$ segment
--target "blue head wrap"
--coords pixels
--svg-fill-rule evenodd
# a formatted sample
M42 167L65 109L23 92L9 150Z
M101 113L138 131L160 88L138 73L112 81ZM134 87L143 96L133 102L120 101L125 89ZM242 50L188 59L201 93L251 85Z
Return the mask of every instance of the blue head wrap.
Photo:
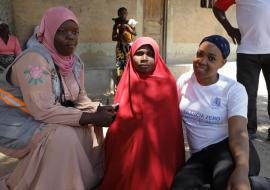
M230 45L228 41L228 40L223 37L219 35L210 35L212 36L208 36L202 39L201 43L200 41L200 46L203 42L207 41L212 43L216 45L221 52L224 59L226 59L230 53Z

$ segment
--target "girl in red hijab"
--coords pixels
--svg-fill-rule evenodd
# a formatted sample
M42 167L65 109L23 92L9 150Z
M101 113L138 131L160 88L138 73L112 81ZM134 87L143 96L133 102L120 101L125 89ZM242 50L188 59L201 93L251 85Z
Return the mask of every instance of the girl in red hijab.
M99 189L122 190L147 190L151 189L158 190L165 190L170 189L172 181L177 169L183 165L185 159L183 137L178 106L178 99L176 87L176 82L160 56L158 45L152 38L146 37L142 37L137 39L131 47L129 61L118 86L114 102L119 104L119 108L116 119L110 127L106 137L106 158L105 177Z

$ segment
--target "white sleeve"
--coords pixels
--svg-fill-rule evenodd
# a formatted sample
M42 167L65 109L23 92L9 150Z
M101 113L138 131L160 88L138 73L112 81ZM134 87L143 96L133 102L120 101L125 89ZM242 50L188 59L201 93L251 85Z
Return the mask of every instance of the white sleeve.
M176 84L177 88L178 99L180 103L181 93L181 78L180 76L177 80Z
M230 88L229 94L228 92L228 118L232 117L233 116L242 116L246 118L247 118L247 110L248 98L247 93L244 86L241 84L237 82Z
M176 84L177 88L178 98L179 102L180 102L182 94L181 95L182 89L183 87L188 80L191 80L192 74L192 72L185 72L187 73L183 73L177 80Z

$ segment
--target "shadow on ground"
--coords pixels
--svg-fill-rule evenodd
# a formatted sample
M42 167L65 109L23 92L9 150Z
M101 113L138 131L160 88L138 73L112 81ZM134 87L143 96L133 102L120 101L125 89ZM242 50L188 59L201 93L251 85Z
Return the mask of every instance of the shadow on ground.
M261 176L270 177L270 167L269 163L270 153L270 142L266 140L268 132L268 128L270 127L270 121L268 116L267 105L268 99L267 101L267 96L258 96L257 103L258 126L257 134L258 136L253 142L259 154L261 162L261 170L260 174Z
M253 141L254 144L259 154L261 161L261 170L260 174L261 176L270 177L270 167L269 163L270 153L270 142L266 140L268 129L270 126L270 122L267 111L267 97L265 96L258 96L257 106L258 120L258 133L257 131L258 138L254 140ZM17 160L13 158L8 157L0 153L0 176L2 176L8 173L9 172L16 166ZM100 101L105 104L107 103L111 103L112 101L112 97L111 97L103 96L105 97L97 98L93 98ZM185 141L187 157L189 155L189 151L187 143Z

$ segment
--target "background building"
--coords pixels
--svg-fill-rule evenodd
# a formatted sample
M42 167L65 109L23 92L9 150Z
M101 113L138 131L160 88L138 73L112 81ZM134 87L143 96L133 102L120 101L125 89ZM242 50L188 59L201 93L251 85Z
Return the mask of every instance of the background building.
M19 39L23 48L26 41L32 33L35 26L38 25L42 15L46 9L53 6L62 5L67 7L74 11L78 18L80 25L80 38L77 52L86 64L86 87L91 96L98 96L105 93L111 93L113 90L113 70L115 65L114 57L116 43L111 40L111 36L113 23L112 18L117 17L117 9L123 6L127 8L129 13L129 18L135 18L138 22L136 29L139 36L150 36L156 39L160 46L161 53L175 76L179 76L183 72L187 70L198 45L203 36L214 34L220 34L224 35L229 39L224 30L215 18L210 8L202 8L200 0L116 0L112 1L108 0L82 0L78 1L72 0L0 0L0 18L8 22L12 31ZM227 14L235 24L236 21L234 7ZM235 46L232 44L232 54L229 58L230 61L235 59Z

